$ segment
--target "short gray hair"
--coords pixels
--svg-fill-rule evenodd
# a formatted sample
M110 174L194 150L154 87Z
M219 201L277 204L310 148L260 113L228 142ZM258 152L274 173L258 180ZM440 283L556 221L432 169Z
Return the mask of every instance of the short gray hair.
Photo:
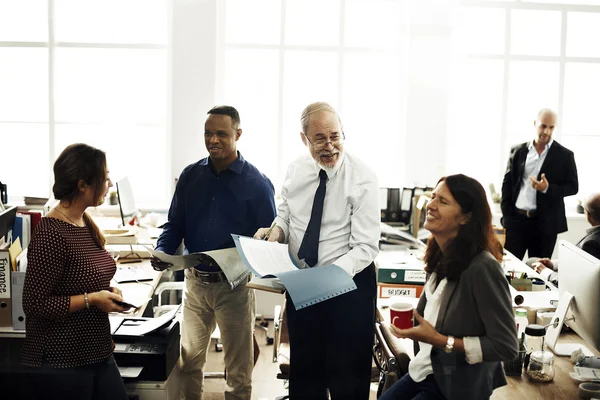
M329 104L325 102L314 102L305 107L301 115L301 119L300 119L302 131L304 133L308 132L307 131L310 118L311 115L317 112L323 111L327 111L331 112L336 115L341 127L342 125L341 119L338 114L334 108Z

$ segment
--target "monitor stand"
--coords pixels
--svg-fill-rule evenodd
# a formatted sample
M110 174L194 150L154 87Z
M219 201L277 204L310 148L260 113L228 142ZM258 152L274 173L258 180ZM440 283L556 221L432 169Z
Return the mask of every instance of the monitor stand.
M559 301L559 305L555 312L550 325L548 325L545 337L546 345L558 356L570 356L576 349L581 349L585 356L594 356L594 353L588 349L585 345L577 343L557 343L562 327L565 322L573 319L574 318L565 319L571 304L574 297L570 292L565 291Z

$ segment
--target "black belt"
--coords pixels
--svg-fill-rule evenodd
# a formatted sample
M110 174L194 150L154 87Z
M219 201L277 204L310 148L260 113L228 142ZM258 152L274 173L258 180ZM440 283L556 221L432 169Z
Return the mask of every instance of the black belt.
M194 268L190 268L191 274L202 282L206 284L227 281L225 274L221 271L210 272L202 271L198 270Z
M524 216L528 218L532 218L536 217L536 210L524 210L516 208L517 215L518 214Z

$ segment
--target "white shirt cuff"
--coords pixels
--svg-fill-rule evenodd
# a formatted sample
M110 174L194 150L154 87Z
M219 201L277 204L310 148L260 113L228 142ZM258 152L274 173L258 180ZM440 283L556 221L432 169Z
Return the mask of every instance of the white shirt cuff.
M352 278L353 278L355 274L352 260L347 257L341 256L343 257L338 258L333 264L341 268Z
M289 243L289 228L288 223L281 218L277 216L275 219L275 224L276 222L277 226L281 228L284 234L285 238L284 243Z
M549 280L552 273L554 273L553 269L549 268L544 268L540 273L540 274L544 280L548 281Z
M474 364L481 363L483 359L481 344L479 337L464 337L463 340L466 361L470 364Z

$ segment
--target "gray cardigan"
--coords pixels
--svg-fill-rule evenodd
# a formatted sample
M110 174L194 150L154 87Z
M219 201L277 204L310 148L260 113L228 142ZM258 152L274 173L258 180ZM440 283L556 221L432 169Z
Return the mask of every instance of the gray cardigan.
M518 348L516 327L508 283L500 264L489 252L485 251L475 257L467 268L463 271L458 280L448 281L442 296L438 318L435 327L438 332L458 338L468 337L480 337L483 362L471 365L467 363L464 352L445 353L443 349L434 347L431 351L431 358L434 376L439 387L448 400L458 399L463 400L488 399L495 388L506 385L506 379L501 361L516 360ZM416 310L423 316L427 298L422 294ZM415 341L415 355L419 349L418 342Z

